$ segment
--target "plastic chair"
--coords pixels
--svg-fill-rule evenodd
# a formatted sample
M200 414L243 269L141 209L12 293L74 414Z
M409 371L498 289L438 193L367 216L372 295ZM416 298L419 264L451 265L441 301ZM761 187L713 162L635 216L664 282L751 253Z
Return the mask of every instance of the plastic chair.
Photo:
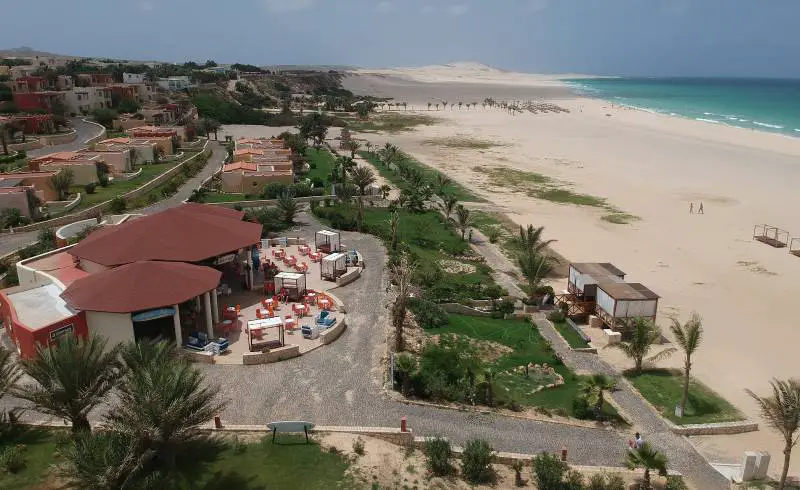
M296 323L292 315L286 315L284 319L284 325L286 329L293 329Z
M260 308L257 308L256 311L256 316L258 320L263 319Z

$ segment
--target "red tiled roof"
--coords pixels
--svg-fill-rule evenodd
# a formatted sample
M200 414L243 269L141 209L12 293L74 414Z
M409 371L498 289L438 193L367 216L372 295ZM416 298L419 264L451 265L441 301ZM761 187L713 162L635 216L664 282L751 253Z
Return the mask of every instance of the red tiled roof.
M203 293L215 289L219 283L222 273L212 268L177 262L142 261L103 271L78 280L65 289L61 296L71 308L82 310L121 313L126 313L179 304Z
M258 167L257 164L248 162L235 162L233 163L224 165L223 172L227 172L239 170L257 171Z
M66 252L55 254L24 264L29 267L49 274L53 276L66 286L68 286L73 282L89 275L89 274L76 266L73 256Z
M241 221L244 213L230 209L202 204L189 203L93 233L68 251L74 256L110 267L146 260L197 262L256 244L260 240L262 228L260 224Z

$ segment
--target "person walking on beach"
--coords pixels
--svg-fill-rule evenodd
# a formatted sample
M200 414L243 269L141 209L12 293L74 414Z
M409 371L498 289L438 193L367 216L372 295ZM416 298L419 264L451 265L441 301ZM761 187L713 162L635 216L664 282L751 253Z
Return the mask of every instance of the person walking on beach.
M700 202L698 210L698 214L704 214L704 207L702 202Z
M694 206L693 202L690 202L689 213L689 214L693 214L694 212Z

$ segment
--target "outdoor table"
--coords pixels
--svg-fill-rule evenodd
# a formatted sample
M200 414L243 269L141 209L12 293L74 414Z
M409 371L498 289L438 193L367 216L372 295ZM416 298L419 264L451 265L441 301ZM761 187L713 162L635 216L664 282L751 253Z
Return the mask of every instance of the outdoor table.
M296 304L296 309L298 316L304 316L306 312L306 306L303 304L298 304L297 306Z
M258 308L257 310L260 315L261 315L262 319L270 317L269 316L269 310L265 308Z
M270 307L274 302L273 298L267 298L263 300L262 299L262 304L266 307Z
M227 307L224 312L223 314L223 318L234 320L238 317L235 307Z
M285 257L285 253L286 253L285 249L278 249L277 251L276 249L275 256L277 258L281 258Z
M307 293L306 297L309 302L314 302L316 297L316 293Z
M328 299L321 299L320 302L322 309L327 310L328 310L330 303Z
M230 334L230 331L234 329L234 323L233 321L229 319L225 319L219 324L219 328L225 337L226 336Z

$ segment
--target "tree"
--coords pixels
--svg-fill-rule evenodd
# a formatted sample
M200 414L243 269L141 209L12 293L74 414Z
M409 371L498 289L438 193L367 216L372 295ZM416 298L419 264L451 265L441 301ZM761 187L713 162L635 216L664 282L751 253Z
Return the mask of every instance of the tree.
M96 122L106 127L107 128L111 128L113 122L117 117L117 112L111 109L99 108L94 110L92 114Z
M61 171L49 178L52 187L57 193L59 200L66 200L70 187L73 183L74 179L74 172L68 168L62 168Z
M6 228L19 226L27 222L26 218L22 214L21 210L17 208L4 208L0 210L0 228Z
M460 101L458 103L459 110L461 110L463 105L463 103L464 102Z
M351 158L355 158L356 152L361 148L361 144L359 141L352 139L345 141L343 146L346 150L350 152Z
M120 101L118 107L117 105L117 110L122 113L126 113L130 114L135 113L140 110L140 105L135 99L129 98L125 98Z
M433 103L429 102L428 101L427 106L428 111L430 111L432 104Z
M769 426L781 434L784 439L784 462L777 490L783 490L785 486L791 457L791 452L800 439L800 435L796 435L800 429L800 379L793 378L785 381L774 379L770 382L773 392L771 396L761 397L749 390L745 390L758 404L761 414Z
M391 213L390 223L391 237L390 248L392 252L396 252L398 239L398 232L400 220L399 214L395 211Z
M209 131L206 119L204 118L200 118L192 123L197 134L206 137L208 136L208 131Z
M461 233L461 239L464 240L465 239L467 230L469 229L472 223L470 212L467 208L460 204L455 208L456 214L455 223L457 227Z
M102 402L105 396L118 380L121 374L118 358L119 349L115 346L107 349L107 340L95 336L79 339L68 333L57 344L38 348L38 355L20 362L22 371L36 382L22 385L13 391L16 397L32 402L40 412L70 420L73 432L91 431L88 416L92 409Z
M443 196L446 192L448 186L453 182L450 178L445 175L441 173L437 173L435 183L438 195Z
M118 390L118 400L105 417L106 423L120 434L136 442L137 449L157 468L167 471L174 470L178 452L205 438L199 427L210 420L224 408L225 403L218 400L219 387L206 385L201 372L179 355L175 346L166 342L127 344L121 355L127 370Z
M690 377L692 356L699 347L702 340L703 329L702 324L702 319L699 314L693 312L689 320L683 325L675 318L672 319L672 324L670 328L678 346L684 352L684 378L683 391L680 403L680 416L684 415L689 392Z
M536 228L532 225L529 224L527 228L523 228L520 224L518 236L514 240L519 247L524 251L528 251L538 253L542 252L548 246L557 240L542 240L542 235L544 230L543 226Z
M394 145L387 142L382 149L378 152L380 159L387 168L390 168L392 164L400 157L400 153L398 148Z
M218 131L222 126L220 122L214 119L210 118L206 118L205 120L207 135L209 131L214 133L215 140L218 140Z
M667 460L666 456L654 448L646 441L641 448L629 450L625 466L632 470L639 468L645 469L642 484L642 490L652 490L650 474L650 470L656 470L661 477L667 475Z
M486 404L490 407L494 407L494 392L497 379L497 372L491 368L486 368L480 373L479 384L485 389Z
M380 188L380 191L383 199L385 200L389 197L388 196L391 191L391 187L387 184L383 184Z
M131 166L135 166L138 160L139 155L139 151L136 147L131 147L129 150L129 155L131 163Z
M666 358L677 350L674 348L668 348L648 358L646 358L656 343L660 342L662 335L660 328L653 323L649 318L632 318L627 327L630 332L630 339L616 344L609 344L604 348L614 348L620 350L628 357L634 361L634 372L637 374L641 373L643 364L645 362L653 363Z
M361 195L365 195L366 188L373 184L376 180L374 172L369 167L363 166L357 166L351 170L351 175L352 181L358 188Z
M11 352L0 345L0 399L14 388L21 375L19 370L11 355Z
M437 112L439 109L440 104L438 103L436 103L435 105Z
M299 205L295 200L293 194L287 190L279 195L277 205L281 212L283 221L288 224L293 224L296 216L299 211Z
M446 195L442 197L442 201L440 205L441 209L447 219L450 219L455 208L458 202L455 196L451 195Z
M583 397L593 409L596 420L602 420L602 410L604 403L604 395L606 391L611 391L615 389L617 384L615 380L602 374L593 374L585 380L580 383L579 388L579 396Z
M9 155L7 139L9 139L10 132L11 126L10 120L0 120L0 144L2 144L3 154L5 155Z
M411 377L417 368L417 362L414 357L407 353L401 353L395 357L395 368L401 378L402 394L407 397L411 388Z
M407 102L403 101L405 102L402 102L402 104L404 108L404 110L407 110ZM412 108L413 110L413 107Z
M395 335L394 344L395 352L400 352L404 350L404 326L406 313L411 286L411 280L416 270L416 266L409 257L408 253L403 251L394 263L389 268L389 277L396 291L396 295L391 307L392 324L394 329Z
M550 271L552 267L552 258L548 255L531 251L523 251L517 257L517 264L526 280L528 288L528 293L532 299L542 281Z

